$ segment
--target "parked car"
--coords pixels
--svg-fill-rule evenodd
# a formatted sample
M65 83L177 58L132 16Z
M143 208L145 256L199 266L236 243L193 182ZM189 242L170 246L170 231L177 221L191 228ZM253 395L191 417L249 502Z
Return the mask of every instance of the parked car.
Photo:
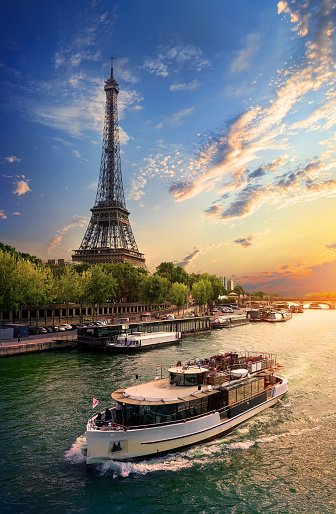
M58 332L59 331L59 327L56 325L52 325L51 327L53 332Z
M36 327L29 327L29 334L34 335L38 335L39 333L39 329Z
M235 311L230 307L223 307L222 309L222 313L232 313Z
M58 331L66 331L65 325L59 325L58 327Z
M82 326L83 325L81 325L77 323L75 324L71 324L72 329L76 330Z
M68 324L62 324L60 325L59 326L59 330L61 331L72 330L72 326Z
M53 328L50 326L46 326L44 327L48 333L52 333L53 332Z
M38 327L38 332L39 334L46 333L47 333L47 329L44 327Z

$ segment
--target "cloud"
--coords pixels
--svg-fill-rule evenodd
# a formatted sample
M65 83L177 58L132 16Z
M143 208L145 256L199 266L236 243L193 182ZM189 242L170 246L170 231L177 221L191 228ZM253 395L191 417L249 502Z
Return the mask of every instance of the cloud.
M218 248L229 245L236 244L242 246L243 248L256 247L256 242L261 238L266 235L270 233L270 229L268 229L264 231L253 235L248 236L244 238L237 238L236 240L229 242L222 242L218 244Z
M182 83L178 84L176 83L171 85L169 89L174 92L179 91L190 91L198 89L200 86L200 82L196 79L193 80L193 81L187 84L188 83Z
M138 176L136 179L132 178L131 181L131 187L126 196L128 200L133 200L137 201L141 199L141 197L145 194L143 190L143 189L147 183L147 179L143 176Z
M71 40L65 42L62 40L57 51L55 53L53 59L54 65L56 69L78 69L83 62L96 62L102 57L97 42L99 37L110 37L115 17L113 13L111 19L106 11L102 16L98 9L96 13L92 4L92 8L80 13L81 14L72 20Z
M152 74L166 78L172 72L176 72L181 68L185 68L197 71L201 71L205 68L211 66L210 61L203 56L202 50L198 47L192 44L186 45L176 44L178 45L157 46L156 57L146 57L142 67L143 69Z
M276 87L273 98L263 106L251 107L225 124L225 128L200 139L201 144L193 160L193 171L188 178L175 179L169 190L177 202L186 201L203 193L216 190L217 195L231 194L229 199L227 195L203 211L207 216L224 221L250 216L266 203L273 203L280 208L301 201L311 201L324 196L335 197L335 180L332 175L336 165L335 149L336 135L332 135L325 139L325 131L336 126L336 96L334 90L336 75L331 51L332 47L330 37L325 35L330 26L330 18L327 7L336 14L336 6L324 1L313 20L307 14L308 5L295 4L297 10L291 19L300 35L307 31L306 51L300 60L290 61L284 70L279 72L274 82ZM298 155L290 158L288 151L295 140L307 136L301 131L314 131L324 132L319 145L326 148L309 163L301 164L301 168L293 164ZM310 111L304 108L310 95L318 95L320 100L315 109ZM283 13L289 8L287 3L281 7ZM256 161L260 161L264 156L264 163L255 166ZM280 177L273 172L282 171ZM252 170L247 169L254 165Z
M336 242L326 245L326 248L329 250L336 251Z
M127 57L123 57L125 58L120 58L115 60L113 64L114 69L116 73L114 74L116 75L126 82L133 83L139 82L136 76L134 75L129 66L129 58Z
M175 264L178 266L180 266L186 269L192 267L196 259L200 256L206 253L215 246L212 244L204 248L203 248L198 244L196 244L192 252L184 258L181 262Z
M171 115L170 120L170 122L174 125L180 126L184 121L184 119L194 113L194 107L189 107L191 108L186 108L179 111Z
M259 35L251 33L245 37L246 42L245 47L238 52L234 60L231 65L231 72L233 73L237 72L242 71L250 67L251 63L251 59L255 53L259 50L260 46L259 41Z
M0 218L3 219L7 219L7 216L1 208L0 210Z
M6 157L5 160L6 161L10 163L17 162L21 162L21 158L19 158L15 156L8 156L10 157Z
M26 177L22 176L21 180L16 181L15 184L15 189L13 190L13 194L15 194L19 196L21 196L32 190L29 188L28 181L24 178Z
M60 245L62 241L64 234L69 230L74 228L81 227L87 225L89 218L85 217L78 216L74 216L72 220L66 224L63 228L58 229L56 233L49 243L47 249L48 254L50 254L51 250Z
M16 211L16 212L11 213L16 216L22 215L21 214L21 213Z
M301 262L279 266L269 271L265 271L254 275L236 276L236 280L246 291L251 292L261 290L270 293L276 293L282 295L302 295L319 292L322 290L327 291L336 291L336 260L332 261L310 266L306 266Z

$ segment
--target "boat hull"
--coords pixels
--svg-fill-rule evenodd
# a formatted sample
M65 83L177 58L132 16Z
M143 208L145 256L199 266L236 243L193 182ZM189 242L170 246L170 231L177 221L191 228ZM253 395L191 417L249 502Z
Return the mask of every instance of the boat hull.
M146 458L155 455L176 451L226 435L237 426L266 409L275 405L288 390L287 380L283 379L282 383L273 387L271 396L263 402L246 409L242 412L237 413L237 409L233 406L231 415L222 419L219 411L214 411L202 416L167 425L133 428L125 431L121 427L117 427L98 430L91 428L89 422L87 428L87 465L96 464L106 460L112 460L123 461Z
M159 348L163 346L171 345L180 343L182 339L174 339L174 340L156 343L148 344L141 346L128 346L108 345L104 348L106 349L110 352L115 353L129 353L149 350L155 348Z

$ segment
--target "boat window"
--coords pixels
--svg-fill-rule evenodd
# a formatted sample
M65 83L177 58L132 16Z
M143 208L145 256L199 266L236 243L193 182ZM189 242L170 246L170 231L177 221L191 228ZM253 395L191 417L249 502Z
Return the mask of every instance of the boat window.
M180 385L184 385L184 377L182 374L174 373L170 373L170 383L173 384Z
M179 373L175 373L171 372L170 375L170 383L173 384L184 386L188 386L202 384L204 380L204 373L186 374Z
M197 385L197 374L186 374L185 377L185 385Z
M185 403L181 403L177 404L178 408L177 419L184 419L189 418L189 402L183 402Z
M258 393L259 392L258 381L257 379L256 381L252 382L251 387L252 385L252 395L254 395Z
M237 399L237 392L236 388L229 390L228 400L230 405L236 403Z
M176 419L176 404L170 404L166 405L160 405L156 406L156 423L161 423L175 421Z

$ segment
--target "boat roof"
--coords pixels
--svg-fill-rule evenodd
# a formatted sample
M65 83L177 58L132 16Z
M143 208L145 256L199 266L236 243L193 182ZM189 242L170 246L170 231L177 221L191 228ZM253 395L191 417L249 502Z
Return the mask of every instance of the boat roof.
M198 398L204 398L217 392L211 386L204 384L200 385L200 390L198 385L192 386L177 386L170 383L170 377L149 382L132 386L114 391L111 395L112 398L117 401L123 403L139 405L166 404L182 403L188 401L194 400Z
M179 366L176 366L168 368L168 371L172 373L188 375L189 374L197 374L204 373L209 371L209 369L204 367L198 366L182 366L184 367Z
M132 334L122 334L118 336L118 339L122 339L135 340L140 339L142 340L147 339L151 339L156 337L160 338L168 335L172 335L177 334L177 332L163 331L160 331L156 332L148 332L150 333L144 332L135 332Z

